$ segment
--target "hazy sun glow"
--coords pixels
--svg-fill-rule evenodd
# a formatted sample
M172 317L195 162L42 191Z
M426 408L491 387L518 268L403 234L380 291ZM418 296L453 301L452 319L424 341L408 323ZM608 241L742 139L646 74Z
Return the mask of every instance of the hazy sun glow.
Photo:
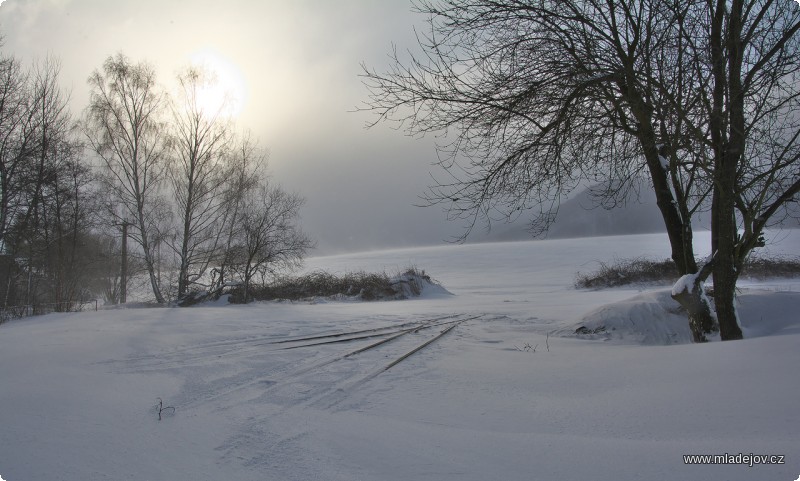
M209 112L218 112L222 108L222 112L236 118L243 110L247 95L247 89L244 77L240 69L228 58L218 52L211 50L203 50L194 53L189 57L192 65L200 67L212 73L215 78L215 82L200 89L198 93L198 101L203 110Z

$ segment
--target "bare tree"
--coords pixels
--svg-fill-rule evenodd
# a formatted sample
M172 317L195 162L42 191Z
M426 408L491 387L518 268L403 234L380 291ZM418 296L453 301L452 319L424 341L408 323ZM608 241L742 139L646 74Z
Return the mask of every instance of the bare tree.
M182 298L192 284L203 277L210 263L216 256L224 230L224 221L227 199L224 190L231 185L228 178L233 173L227 164L232 135L229 119L223 115L223 105L215 111L207 111L202 102L202 91L215 82L212 72L189 68L178 77L180 89L178 100L173 103L172 114L174 142L172 151L174 159L168 172L179 211L180 224L176 243L173 247L178 256L179 264L177 298Z
M35 64L26 72L16 59L3 57L0 61L0 240L3 254L11 255L21 267L17 269L17 276L24 276L24 287L15 291L24 293L24 303L34 306L44 301L67 301L75 299L76 283L65 278L63 266L67 259L65 244L72 242L84 226L79 220L82 214L61 202L67 200L61 194L67 191L73 194L67 174L80 164L77 155L81 148L74 137L72 129L73 121L67 107L68 97L59 85L60 64L52 57ZM77 203L84 195L84 190L80 189L69 197ZM7 287L15 281L9 278L3 280ZM6 297L5 302L20 302Z
M238 242L232 246L233 267L242 281L244 302L249 302L252 282L256 275L266 276L273 275L281 270L293 268L299 265L306 253L314 244L300 229L296 224L300 209L304 202L303 198L296 194L289 193L278 187L265 182L248 193L239 220L240 227L237 238Z
M683 141L685 128L667 106L652 74L668 67L680 80L692 71L680 70L680 57L664 55L657 47L672 44L679 37L669 11L656 1L618 2L445 0L437 3L421 2L417 8L429 17L430 32L419 38L424 54L405 61L395 52L390 72L382 74L365 68L364 77L371 94L367 107L378 114L378 120L399 120L412 135L447 131L449 143L440 146L441 164L451 177L431 188L429 203L446 205L452 217L469 219L467 234L479 218L490 220L494 214L509 219L532 207L541 211L531 225L535 233L544 232L554 219L560 198L585 183L598 183L600 202L611 205L624 200L648 176L672 246L672 257L681 274L696 272L691 218L707 197L706 185L698 181L691 146ZM700 288L685 302L697 341L716 328L714 318Z
M711 20L709 29L711 89L705 103L709 120L709 147L714 151L714 203L712 227L712 248L715 253L713 272L716 305L723 339L742 338L734 303L736 283L744 261L752 249L762 244L762 231L800 191L800 92L797 87L800 83L800 10L769 0L735 0L730 3L718 0L709 9ZM739 227L745 228L743 234L739 234ZM737 222L736 210L741 216Z
M132 229L131 236L141 247L152 290L157 302L164 303L157 263L157 242L162 239L158 223L163 219L166 211L159 190L164 177L167 146L166 128L161 120L166 97L158 90L154 69L145 63L134 64L122 54L105 59L102 72L96 70L88 80L91 90L90 105L85 115L84 130L91 146L100 158L105 169L103 177L106 187L118 204L110 210L117 223L130 222Z
M763 232L766 227L780 222L788 213L794 198L800 190L800 141L800 94L795 87L800 81L800 65L796 60L800 54L800 11L772 1L692 2L677 4L673 9L685 24L693 28L681 30L681 53L694 74L688 87L694 94L695 101L690 103L669 95L670 106L688 127L687 132L696 151L705 158L702 167L713 188L712 213L712 251L714 255L695 278L699 282L713 272L716 310L722 339L740 339L742 335L734 304L736 282L745 260L752 250L763 245Z
M404 60L395 52L390 72L384 74L365 68L363 75L371 94L366 109L378 113L378 120L398 120L412 135L447 131L449 142L440 147L445 154L440 162L451 178L433 187L429 202L446 204L454 217L470 218L469 229L480 218L489 219L495 211L508 218L530 207L544 206L534 226L545 230L553 218L559 199L577 186L590 181L602 184L601 199L611 204L625 198L642 178L649 178L671 244L672 257L681 274L692 275L691 287L675 298L686 307L695 341L704 341L707 334L717 329L716 317L703 292L702 282L714 269L716 290L723 288L722 304L731 305L734 283L717 283L716 271L731 270L719 263L720 255L733 260L730 246L723 249L720 232L734 237L737 223L728 196L737 191L736 172L743 172L750 159L743 156L749 133L741 120L743 116L761 125L758 104L778 96L774 105L791 105L789 71L796 67L797 50L794 42L797 11L780 17L777 2L720 2L679 2L674 0L602 1L548 0L444 0L418 3L418 10L429 16L430 33L419 38L424 54ZM698 267L692 247L692 216L710 203L714 222L714 259ZM726 307L720 310L723 340L741 337L731 327L731 313ZM748 75L767 91L743 90L736 79ZM743 52L750 52L752 70L746 75L741 69ZM780 59L784 62L776 76L765 75ZM794 140L791 127L781 138ZM698 38L708 39L708 45L698 45ZM727 163L733 152L738 161Z
M8 230L23 207L22 198L25 192L29 166L35 150L35 134L32 128L31 110L29 106L28 75L22 69L18 59L3 56L0 60L0 245L6 246Z
M223 192L224 200L224 206L222 223L223 229L221 247L215 259L215 265L212 275L212 290L219 294L231 279L240 249L236 248L241 232L241 220L247 207L247 203L253 196L253 192L259 187L262 176L261 172L266 168L267 158L267 153L256 145L249 133L245 132L242 136L236 139L228 154L225 187Z
M67 309L85 293L88 273L86 267L91 261L90 256L81 248L91 229L91 173L82 156L83 146L77 140L72 117L68 109L68 96L59 86L59 64L53 57L34 64L25 74L12 62L4 64L14 74L3 78L19 81L14 85L6 84L3 106L8 107L3 116L3 192L4 196L2 240L4 253L14 256L21 286L15 291L24 293L24 303L36 307L43 302L57 303L56 309ZM13 282L11 278L2 280L7 286ZM5 297L4 302L20 302L16 300Z

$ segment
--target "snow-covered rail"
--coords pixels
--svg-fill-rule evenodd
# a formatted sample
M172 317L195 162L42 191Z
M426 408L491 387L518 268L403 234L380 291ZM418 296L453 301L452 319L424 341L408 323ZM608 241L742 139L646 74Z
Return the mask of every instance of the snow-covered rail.
M195 407L226 404L237 398L233 394L247 392L247 398L257 397L283 405L308 405L343 397L349 392L426 348L461 324L486 317L485 315L451 314L361 329L305 335L300 337L280 338L268 334L220 340L181 347L166 352L142 354L124 359L106 361L116 372L139 373L150 372L181 373L188 381L181 390L180 397L170 401L183 411ZM438 331L432 335L428 334L432 329ZM211 374L219 369L221 375Z
M398 332L387 338L346 354L335 360L343 359L353 355L362 353L410 333L415 333L438 326L448 326L439 332L420 343L414 344L412 348L398 355L389 363L377 369L372 370L366 374L358 373L346 376L338 382L331 383L311 396L306 397L303 404L310 405L316 405L324 402L326 408L330 408L342 400L352 391L395 366L434 343L462 323L484 317L482 314L477 316L461 317L455 320L441 323L427 323L420 327L408 329Z

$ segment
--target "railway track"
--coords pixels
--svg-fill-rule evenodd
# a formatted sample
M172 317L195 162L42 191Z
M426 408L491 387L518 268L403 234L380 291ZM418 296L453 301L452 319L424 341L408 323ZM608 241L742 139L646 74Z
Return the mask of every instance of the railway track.
M431 322L436 322L452 318L458 315L450 315L396 324L392 324L366 329L332 332L300 337L279 337L272 335L260 335L220 340L174 348L164 352L152 353L100 362L115 367L118 372L130 372L163 371L172 368L182 368L205 364L210 357L223 358L243 358L252 353L259 354L269 351L273 345L278 349L300 347L303 342L315 340L341 338L343 342L363 336L362 338L387 336L410 327L419 327ZM288 343L290 347L276 347ZM371 332L375 336L368 336Z
M324 333L290 338L260 337L238 341L223 341L185 348L163 360L148 355L122 361L124 372L152 372L156 371L185 372L186 380L179 398L172 402L182 410L210 404L227 404L233 394L242 393L246 399L260 398L267 402L290 405L314 405L322 403L330 406L344 399L349 392L416 355L438 341L463 323L484 319L485 315L454 314L365 329ZM223 364L235 373L212 378L207 374L209 365ZM198 369L197 374L192 374L192 369Z
M463 317L452 316L450 321L433 320L420 325L393 332L384 338L353 350L341 354L340 356L294 374L287 384L307 382L305 376L319 376L321 369L340 361L354 356L368 353L375 354L379 349L394 341L402 339L407 342L397 350L384 355L383 363L374 362L374 358L364 360L367 368L350 371L332 382L323 382L321 386L304 393L298 404L305 405L319 405L324 404L324 408L330 408L342 401L351 392L383 373L391 369L439 340L459 325L472 320L476 320L485 316L479 315ZM407 335L426 333L422 341L409 339ZM314 347L320 344L305 344L293 348ZM278 389L282 387L276 384L273 388ZM436 327L444 327L439 332ZM429 334L430 329L435 332Z

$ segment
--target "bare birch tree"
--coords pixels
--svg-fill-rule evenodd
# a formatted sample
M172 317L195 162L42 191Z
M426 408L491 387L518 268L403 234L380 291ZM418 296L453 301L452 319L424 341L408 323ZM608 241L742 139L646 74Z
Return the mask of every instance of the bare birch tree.
M103 176L106 187L118 203L117 209L112 209L111 214L118 223L127 222L132 226L131 236L141 247L155 300L160 303L164 302L157 264L157 242L161 240L158 223L164 216L163 202L159 191L164 178L167 147L166 129L162 116L166 98L157 87L154 69L145 63L134 64L121 53L106 59L102 71L95 71L88 80L91 90L90 105L85 115L84 130L91 146L100 158L105 171Z
M178 77L179 97L172 105L173 143L171 167L168 171L179 214L180 223L174 248L178 257L179 265L177 296L181 299L193 283L204 276L211 261L216 258L225 229L224 222L228 199L224 189L231 187L228 177L234 173L227 163L232 140L230 120L223 114L224 105L220 105L216 111L208 111L201 98L203 89L207 89L214 82L213 73L190 67Z

